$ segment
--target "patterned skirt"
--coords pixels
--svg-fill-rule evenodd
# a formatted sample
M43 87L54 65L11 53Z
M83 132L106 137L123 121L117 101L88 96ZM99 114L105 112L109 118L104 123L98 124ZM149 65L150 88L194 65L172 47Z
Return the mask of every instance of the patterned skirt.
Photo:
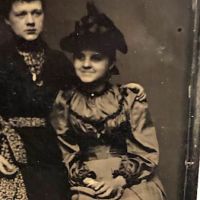
M28 200L27 194L23 178L22 174L19 168L18 168L17 172L13 175L6 176L2 174L0 176L0 199L3 200ZM1 151L0 155L4 157L10 164L14 165L14 161L12 152L9 146L9 144L6 138L2 138L1 145Z

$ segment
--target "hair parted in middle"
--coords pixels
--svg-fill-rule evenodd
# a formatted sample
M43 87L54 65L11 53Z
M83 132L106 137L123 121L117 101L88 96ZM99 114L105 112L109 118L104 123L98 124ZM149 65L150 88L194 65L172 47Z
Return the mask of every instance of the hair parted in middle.
M43 10L45 7L45 0L0 0L0 16L4 17L3 18L7 19L11 10L12 6L15 2L26 2L30 3L28 2L40 1L42 4Z

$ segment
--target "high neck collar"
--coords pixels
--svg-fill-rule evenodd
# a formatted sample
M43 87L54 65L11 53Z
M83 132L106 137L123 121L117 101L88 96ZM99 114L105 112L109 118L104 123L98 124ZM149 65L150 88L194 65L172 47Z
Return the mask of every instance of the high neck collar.
M14 40L16 44L17 49L24 52L37 52L43 50L45 46L45 42L39 37L39 38L33 41L27 41L22 38L20 38L16 36L14 36Z
M81 84L78 88L79 91L85 95L91 97L95 97L100 96L104 94L111 88L111 84L109 82L105 82L107 83L100 85L96 85L92 84L94 85Z

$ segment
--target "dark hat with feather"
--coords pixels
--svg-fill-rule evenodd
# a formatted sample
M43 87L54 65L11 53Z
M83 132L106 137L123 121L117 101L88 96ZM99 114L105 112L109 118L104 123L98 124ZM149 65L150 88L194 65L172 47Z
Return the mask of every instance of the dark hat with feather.
M100 13L92 2L88 2L87 5L87 11L88 11L87 15L81 18L81 20L76 22L75 25L75 30L69 35L61 40L60 45L63 50L74 53L83 49L91 49L100 50L109 55L113 54L115 55L116 54L116 50L118 50L123 53L127 53L127 45L123 35L120 31L114 24L111 19L108 18L104 13ZM118 70L116 68L115 74L118 74Z

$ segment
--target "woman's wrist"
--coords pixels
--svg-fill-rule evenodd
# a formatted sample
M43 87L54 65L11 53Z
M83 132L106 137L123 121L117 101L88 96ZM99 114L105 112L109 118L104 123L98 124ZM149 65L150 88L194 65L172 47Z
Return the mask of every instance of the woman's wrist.
M121 177L120 175L116 177L115 180L120 187L124 188L127 184L126 180L122 175Z
M90 184L94 182L97 182L92 178L87 177L83 179L83 183L86 185Z

